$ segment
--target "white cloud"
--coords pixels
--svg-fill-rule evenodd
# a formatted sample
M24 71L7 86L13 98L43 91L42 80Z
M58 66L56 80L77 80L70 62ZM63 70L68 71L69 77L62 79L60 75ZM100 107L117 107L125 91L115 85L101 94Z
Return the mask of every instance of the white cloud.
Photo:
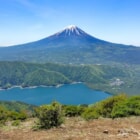
M28 8L32 8L36 5L34 3L28 0L15 0L15 1L24 6Z
M19 3L19 4L23 6L29 11L33 13L34 15L44 19L47 19L49 16L49 18L57 15L58 14L58 10L57 12L54 8L51 7L50 9L49 5L46 5L48 4L44 2L40 3L42 2L38 3L32 1L31 3L31 0L13 0L15 1Z

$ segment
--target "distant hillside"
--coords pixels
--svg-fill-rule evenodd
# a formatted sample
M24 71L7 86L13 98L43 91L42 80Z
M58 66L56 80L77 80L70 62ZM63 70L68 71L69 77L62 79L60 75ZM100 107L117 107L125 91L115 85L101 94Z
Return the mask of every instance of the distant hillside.
M92 88L114 93L124 92L138 94L139 92L139 87L140 81L138 77L140 76L139 69L140 71L140 67L136 66L131 68L132 67L126 66L119 66L95 65L66 65L49 63L43 64L26 63L20 62L0 62L0 87L5 89L9 88L13 86L24 86L22 87L37 86L43 85L50 86L56 86L60 84L68 84L74 82L82 82L86 84Z
M61 31L55 34L45 38L37 41L24 44L6 47L1 47L0 50L0 60L3 61L13 61L36 62L42 63L51 62L67 64L111 64L115 63L132 64L140 64L140 47L111 43L100 39L98 39L88 34L79 28L75 26L68 26L68 27Z
M14 111L18 112L23 111L33 112L33 111L36 106L34 105L27 104L22 102L16 101L0 101L0 106L4 107L5 108L10 111Z

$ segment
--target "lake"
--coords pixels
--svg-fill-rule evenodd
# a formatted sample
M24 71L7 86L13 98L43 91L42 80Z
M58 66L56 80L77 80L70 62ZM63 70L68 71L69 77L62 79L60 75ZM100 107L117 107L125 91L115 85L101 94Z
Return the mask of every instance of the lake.
M87 104L91 104L102 100L107 98L111 96L111 95L101 91L97 91L89 88L85 85L81 83L77 83L79 84L74 84L64 85L60 87L43 87L29 88L25 88L23 89L19 87L12 88L7 90L0 90L0 100L7 101L20 101L31 104L38 105L47 104L52 102L53 101L57 101L63 104L69 104L67 105L73 104L71 105Z

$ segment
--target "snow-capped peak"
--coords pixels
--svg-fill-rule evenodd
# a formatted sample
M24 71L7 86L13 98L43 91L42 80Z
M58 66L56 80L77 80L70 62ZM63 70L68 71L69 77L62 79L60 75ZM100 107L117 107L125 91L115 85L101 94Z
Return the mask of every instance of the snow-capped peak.
M82 36L86 34L85 32L76 26L74 25L70 25L66 27L61 31L55 34L57 36L63 35L64 36L72 36L70 35L75 36Z
M64 28L67 29L71 29L69 30L75 29L78 27L74 25L70 25Z

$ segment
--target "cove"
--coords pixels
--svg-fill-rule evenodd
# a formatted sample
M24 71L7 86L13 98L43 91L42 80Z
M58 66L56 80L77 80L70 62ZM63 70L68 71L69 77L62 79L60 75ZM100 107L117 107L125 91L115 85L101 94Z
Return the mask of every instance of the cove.
M72 105L87 104L92 104L96 102L100 101L107 98L111 96L111 95L102 91L97 91L89 88L85 85L81 83L77 83L79 84L74 84L64 85L60 87L44 87L26 88L22 89L18 87L13 88L6 90L0 90L0 100L5 101L19 101L35 105L49 104L50 103L53 101L57 101L61 103L62 104Z

